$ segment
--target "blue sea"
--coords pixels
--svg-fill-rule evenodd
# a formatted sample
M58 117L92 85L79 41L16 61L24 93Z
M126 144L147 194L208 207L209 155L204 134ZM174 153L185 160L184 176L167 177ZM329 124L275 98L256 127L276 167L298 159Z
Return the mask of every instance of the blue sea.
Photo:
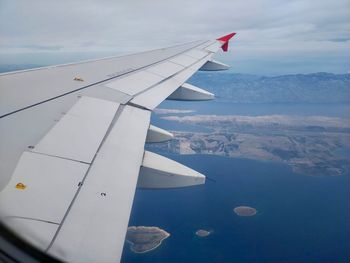
M350 192L350 175L317 178L293 173L290 167L278 163L247 160L205 155L168 155L166 156L191 167L212 178L205 185L187 188L170 190L137 190L129 225L157 226L172 234L156 249L146 254L136 254L130 251L127 244L124 249L122 262L328 262L350 262L350 212L349 208ZM233 207L247 205L256 208L258 212L254 217L239 217L233 211ZM196 237L195 232L200 228L213 231L207 238Z
M199 171L209 177L205 185L181 189L165 190L137 190L129 224L131 226L157 226L172 234L158 248L150 252L142 254L133 253L126 243L121 262L274 262L350 262L350 174L334 177L312 177L294 173L288 165L275 162L261 161L206 155L166 155L166 156ZM231 114L251 116L277 114L306 116L313 115L349 118L349 104L293 104L289 105L269 104L235 104L217 101L197 103L185 103L166 101L159 108L193 109L195 114ZM195 130L200 128L162 120L160 116L154 115L151 122L164 128L179 130ZM233 212L233 208L243 205L257 208L258 214L252 217L240 217ZM196 237L195 232L199 229L211 230L212 234L204 238Z

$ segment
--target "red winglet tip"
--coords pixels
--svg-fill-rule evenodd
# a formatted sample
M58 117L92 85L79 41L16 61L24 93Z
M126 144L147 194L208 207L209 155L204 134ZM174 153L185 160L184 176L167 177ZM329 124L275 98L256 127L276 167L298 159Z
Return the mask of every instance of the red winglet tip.
M217 39L217 40L225 42L227 42L237 33L230 33L230 34L223 36Z
M224 52L227 52L228 50L228 46L229 40L237 33L230 33L230 34L223 36L217 39L219 41L223 42L222 46L221 47Z

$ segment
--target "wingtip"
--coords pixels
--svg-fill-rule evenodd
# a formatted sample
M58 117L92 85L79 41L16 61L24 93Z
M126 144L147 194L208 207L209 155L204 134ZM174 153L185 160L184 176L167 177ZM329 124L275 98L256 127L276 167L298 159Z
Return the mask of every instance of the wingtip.
M234 32L229 34L228 34L224 36L217 38L217 40L225 42L228 42L231 38L235 36L237 34Z
M222 46L221 47L224 52L227 52L228 50L228 46L229 40L235 36L237 34L234 32L232 33L231 33L227 35L217 38L218 41L222 42Z

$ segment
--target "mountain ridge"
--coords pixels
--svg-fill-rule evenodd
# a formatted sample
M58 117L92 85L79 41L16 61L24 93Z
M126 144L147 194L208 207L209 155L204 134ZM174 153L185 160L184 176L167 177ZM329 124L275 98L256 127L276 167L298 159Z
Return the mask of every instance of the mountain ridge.
M188 81L192 84L207 90L215 94L219 99L227 101L242 103L350 103L350 74L337 74L322 72L307 74L292 74L276 76L264 76L236 73L208 73L198 72Z

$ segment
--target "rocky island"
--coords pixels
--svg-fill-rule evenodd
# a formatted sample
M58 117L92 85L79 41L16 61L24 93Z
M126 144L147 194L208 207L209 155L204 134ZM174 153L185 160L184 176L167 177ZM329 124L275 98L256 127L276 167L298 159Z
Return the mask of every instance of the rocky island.
M257 211L255 208L247 206L239 206L235 208L234 207L234 211L237 215L242 216L252 216L256 215Z
M162 241L170 236L170 234L164 230L157 227L135 226L128 227L126 237L126 241L130 244L130 248L133 252L138 253L145 253L155 249L161 245Z
M213 231L202 230L204 229L201 229L197 230L195 234L200 237L205 237L209 236L212 232Z

